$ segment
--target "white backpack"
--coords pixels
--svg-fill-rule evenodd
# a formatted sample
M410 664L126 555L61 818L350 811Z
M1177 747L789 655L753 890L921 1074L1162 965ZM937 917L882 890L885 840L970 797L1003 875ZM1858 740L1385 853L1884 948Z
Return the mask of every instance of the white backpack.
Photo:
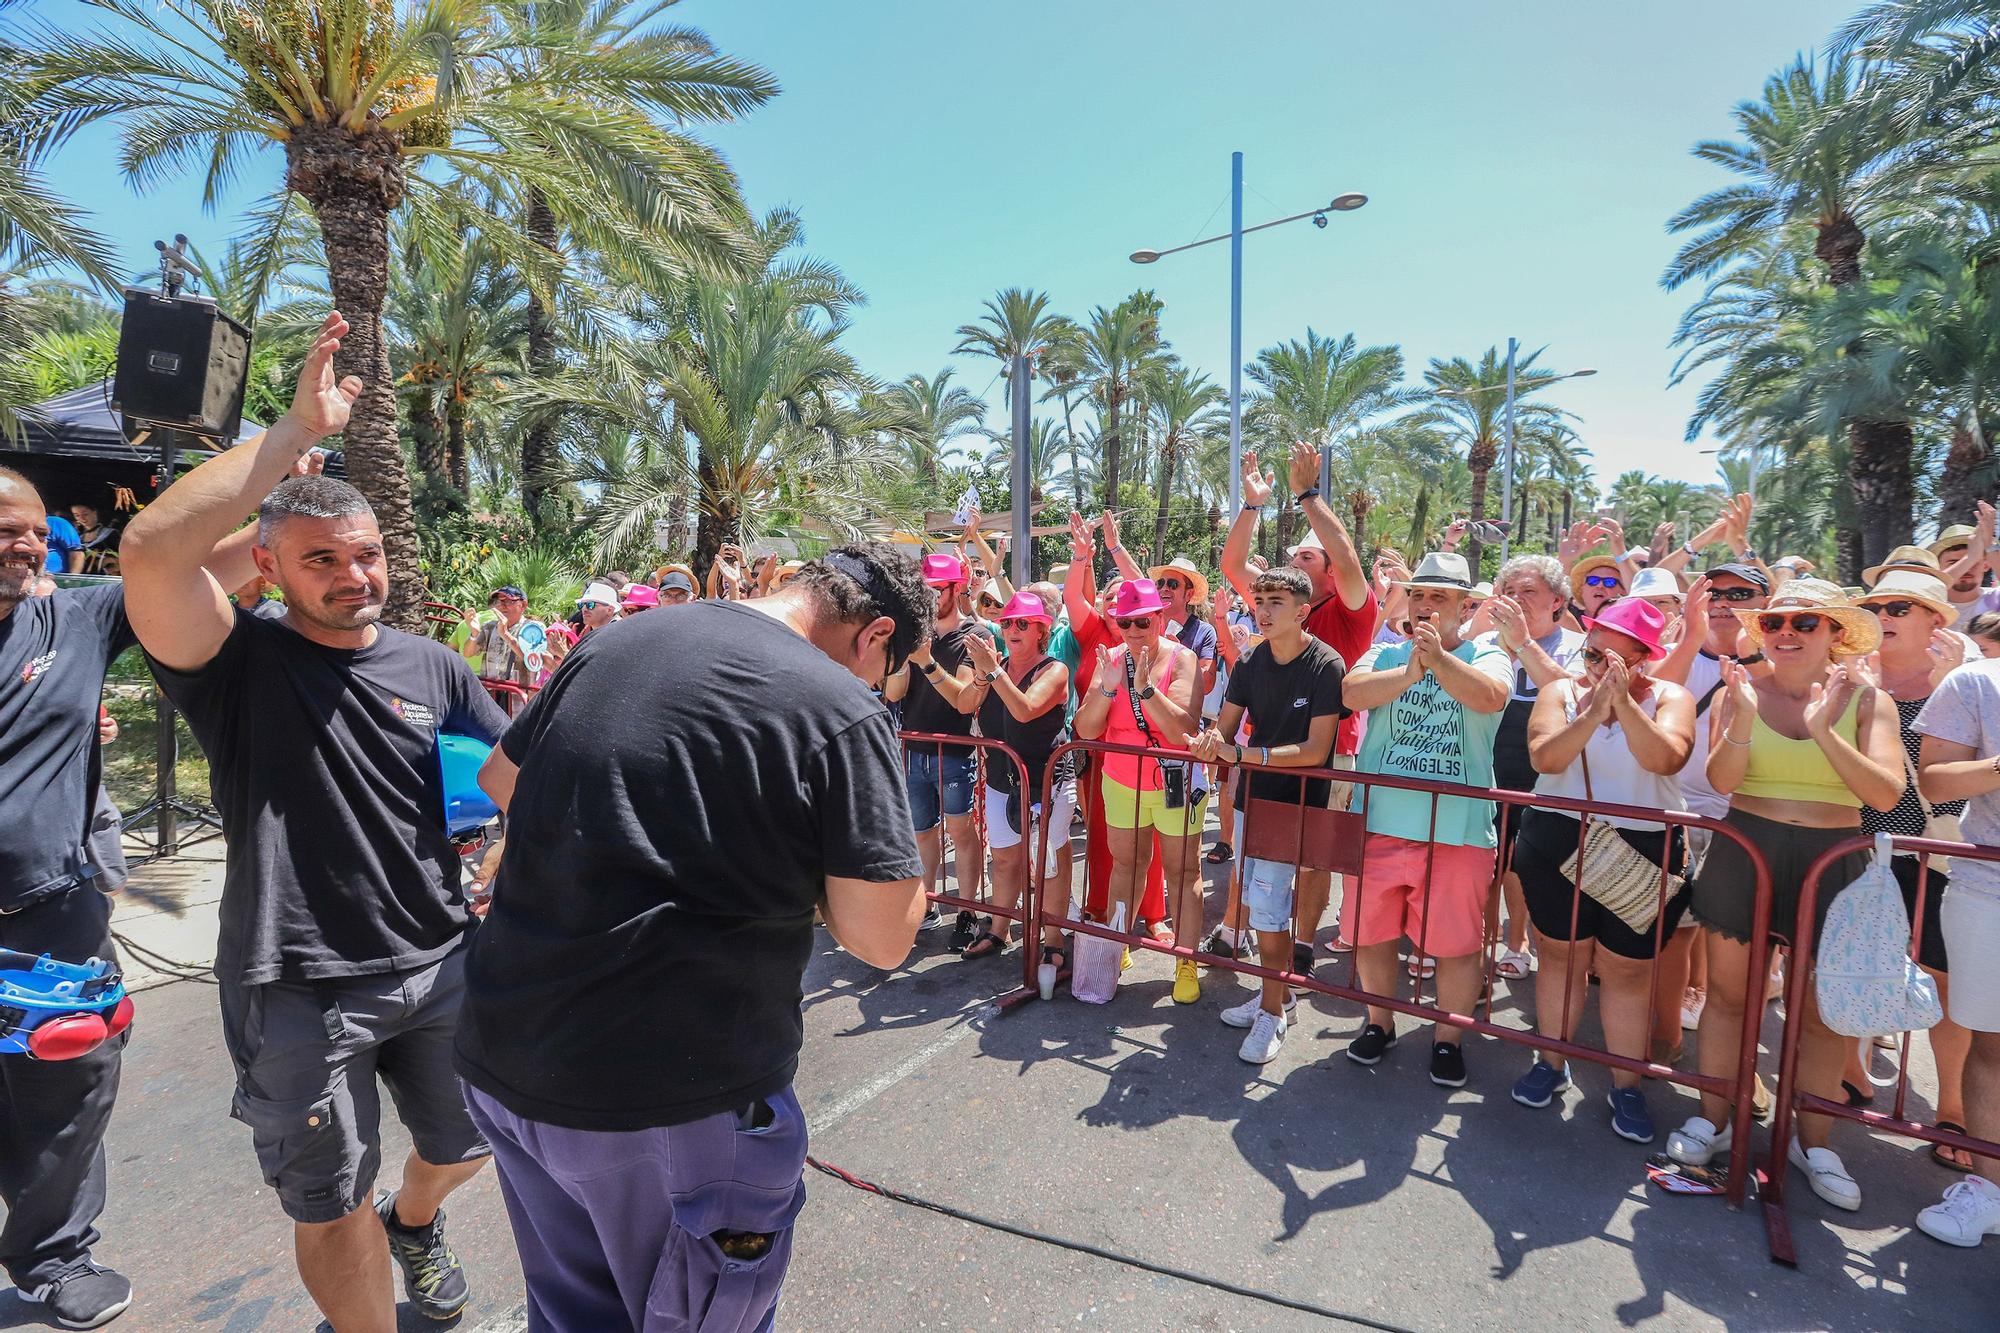
M1870 863L1858 878L1839 892L1828 912L1819 945L1816 970L1817 999L1823 1021L1835 1032L1860 1038L1932 1028L1943 1016L1934 981L1909 957L1911 925L1892 867L1892 842L1888 834L1879 834Z

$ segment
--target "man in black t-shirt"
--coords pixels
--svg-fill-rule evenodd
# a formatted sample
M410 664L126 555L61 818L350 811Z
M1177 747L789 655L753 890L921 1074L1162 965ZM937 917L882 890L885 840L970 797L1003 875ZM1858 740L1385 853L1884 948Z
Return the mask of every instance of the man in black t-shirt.
M238 1076L232 1115L248 1124L264 1174L293 1221L298 1265L308 1291L335 1329L389 1329L395 1320L389 1256L403 1268L406 1295L429 1318L451 1318L470 1296L443 1232L442 1199L479 1169L490 1151L468 1114L448 1060L463 988L464 943L471 927L457 855L445 832L439 732L495 741L506 722L461 657L443 645L378 624L389 588L382 536L365 499L349 484L312 473L310 447L345 426L360 380L336 381L331 359L347 326L335 313L315 337L290 411L263 435L205 462L147 507L128 528L123 547L129 614L163 688L181 708L207 756L228 846L216 967L226 1045ZM202 554L258 509L253 555L260 572L283 591L286 614L274 621L234 608ZM414 1141L397 1193L370 1199L379 1152L380 1075Z
M791 1087L803 1039L802 978L812 953L816 906L837 942L873 966L893 969L908 954L924 905L895 732L870 688L922 645L931 601L911 559L882 544L836 548L763 599L701 602L586 638L513 722L481 774L481 784L508 813L510 836L487 920L474 940L455 1058L471 1105L496 1153L536 1328L768 1328L790 1254L793 1221L804 1200L805 1122Z
M1248 780L1237 783L1237 845L1244 850L1241 866L1242 893L1261 956L1271 967L1291 958L1295 865L1249 857L1243 826L1251 801L1272 801L1297 808L1302 798L1308 808L1325 810L1332 792L1330 779L1287 777L1270 769L1322 767L1332 752L1339 720L1347 714L1340 695L1346 666L1336 651L1304 630L1315 593L1309 576L1287 566L1266 571L1253 579L1251 590L1259 631L1267 637L1232 673L1217 726L1203 731L1189 745L1197 760L1244 765ZM1282 980L1266 979L1258 995L1221 1013L1223 1023L1249 1029L1238 1053L1243 1060L1261 1065L1275 1058L1288 1027L1289 987ZM1251 728L1249 745L1229 744L1247 713Z

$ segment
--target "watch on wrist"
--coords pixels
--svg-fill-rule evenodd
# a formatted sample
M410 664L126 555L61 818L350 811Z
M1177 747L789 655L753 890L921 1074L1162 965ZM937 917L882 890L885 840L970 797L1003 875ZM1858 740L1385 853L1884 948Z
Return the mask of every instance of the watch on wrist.
M1747 560L1761 562L1761 559L1754 547L1747 546L1739 553L1740 557Z
M1155 687L1149 684L1146 688L1137 693L1134 697L1142 702L1151 699L1157 692Z
M1317 484L1294 496L1294 503L1301 506L1306 500L1319 497L1321 493L1321 489Z
M1700 551L1691 540L1682 544L1682 551L1692 559L1698 557Z
M926 675L936 674L940 669L934 659L920 664L921 668Z
M981 683L989 685L993 683L1000 673L1000 669L996 668L993 670L985 673L980 677Z

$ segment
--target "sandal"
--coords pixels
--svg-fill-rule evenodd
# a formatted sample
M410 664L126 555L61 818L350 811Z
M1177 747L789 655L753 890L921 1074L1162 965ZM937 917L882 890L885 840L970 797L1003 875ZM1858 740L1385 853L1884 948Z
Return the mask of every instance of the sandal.
M961 953L961 957L968 960L990 957L1004 952L1009 942L990 930L981 930ZM981 947L990 941L993 947Z
M1510 980L1522 980L1530 974L1530 958L1526 953L1509 949L1504 949L1495 969L1498 976Z
M1063 949L1056 946L1043 945L1039 959L1042 964L1056 966L1059 975L1067 965L1067 959Z
M1930 1154L1934 1162L1947 1169L1959 1172L1969 1172L1975 1169L1976 1163L1972 1160L1960 1162L1950 1155L1965 1151L1943 1144L1933 1144ZM1962 1134L1968 1133L1965 1126L1949 1120L1938 1120L1935 1125L1936 1129Z
M1207 863L1219 865L1229 862L1233 856L1233 847L1226 841L1217 841L1205 855L1204 859Z
M1841 1086L1845 1094L1846 1104L1851 1107L1860 1107L1872 1105L1874 1098L1872 1090L1864 1091L1846 1080L1842 1080Z

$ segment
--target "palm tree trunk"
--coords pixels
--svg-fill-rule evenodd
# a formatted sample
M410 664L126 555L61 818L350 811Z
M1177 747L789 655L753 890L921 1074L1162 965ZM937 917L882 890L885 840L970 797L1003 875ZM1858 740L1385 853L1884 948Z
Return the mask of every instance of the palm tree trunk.
M1158 498L1152 547L1152 563L1156 566L1166 563L1166 545L1170 497L1175 469L1177 447L1174 435L1170 434L1162 446Z
M1981 492L1976 489L1976 480L1983 458L1977 435L1971 430L1969 421L1962 418L1955 427L1939 485L1940 501L1937 522L1940 529L1953 524L1973 524L1976 519L1976 503Z
M1861 559L1865 565L1880 562L1894 546L1909 539L1912 532L1914 495L1910 461L1915 447L1912 426L1906 421L1857 421L1850 424L1849 435L1851 454L1849 466L1861 537ZM1843 581L1851 585L1860 583L1859 568L1852 571L1842 568Z
M1073 424L1073 407L1071 397L1065 392L1062 396L1064 412L1065 431L1072 482L1073 502L1073 512L1079 513L1083 511L1084 501L1076 436Z
M449 483L449 467L443 424L437 414L426 387L419 384L418 391L410 397L408 417L420 465L427 475L441 482Z
M1411 524L1406 543L1408 551L1412 553L1421 553L1427 533L1431 503L1431 492L1429 483L1421 484L1413 511Z
M287 143L288 186L312 204L320 224L333 304L351 325L334 360L338 376L356 375L364 385L341 439L350 479L368 500L382 535L391 581L382 621L394 627L421 634L426 591L408 477L399 438L394 387L382 317L387 294L390 257L388 218L404 192L404 162L396 136L373 129L357 134L343 127L310 122Z
M554 423L544 419L535 419L523 431L521 448L522 500L529 517L538 528L548 523L542 477L554 460ZM558 369L557 340L552 315L540 296L531 290L528 299L526 326L529 373L539 377L553 376ZM540 190L529 190L525 230L530 240L554 256L561 240L553 211Z
M1118 395L1115 387L1106 408L1106 428L1102 442L1104 452L1105 470L1103 493L1105 510L1115 512L1117 508L1121 454L1121 425Z
M1475 444L1469 452L1468 460L1471 477L1470 518L1476 523L1485 519L1488 477L1494 461L1495 449L1490 443L1481 442ZM1474 582L1479 580L1483 547L1476 535L1468 535L1467 557Z
M1815 255L1827 266L1829 281L1836 286L1844 286L1859 280L1861 276L1861 257L1866 241L1865 234L1852 217L1842 214L1831 222L1820 226L1815 245Z
M466 438L466 422L462 405L453 404L448 407L446 421L448 435L446 455L449 476L453 485L462 493L469 493L469 467Z

